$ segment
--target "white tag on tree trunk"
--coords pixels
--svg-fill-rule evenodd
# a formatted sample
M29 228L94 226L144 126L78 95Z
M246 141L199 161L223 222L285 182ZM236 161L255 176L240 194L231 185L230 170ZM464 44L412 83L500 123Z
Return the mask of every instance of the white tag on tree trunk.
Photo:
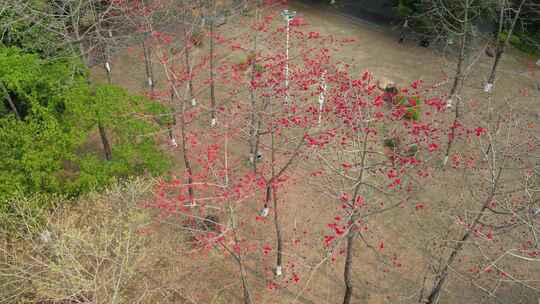
M211 123L211 127L215 127L217 122L217 119L216 118L212 118Z
M453 103L452 99L448 99L446 104L446 108L448 108L448 109L452 107L452 103Z
M493 85L492 83L486 83L484 87L484 92L489 93L492 91Z
M105 66L106 70L110 73L111 72L111 68L109 62L105 62Z
M195 98L192 98L191 103L192 106L196 106L197 104L197 102Z
M153 81L151 77L148 77L147 83L148 81L148 86L151 87L153 86Z
M260 215L262 217L267 217L269 213L269 208L267 207L265 207L261 210Z
M171 145L176 148L177 147L178 147L177 143L174 137L173 139L172 137L171 141Z
M275 273L276 276L281 276L282 274L282 267L283 266L280 265L276 266Z

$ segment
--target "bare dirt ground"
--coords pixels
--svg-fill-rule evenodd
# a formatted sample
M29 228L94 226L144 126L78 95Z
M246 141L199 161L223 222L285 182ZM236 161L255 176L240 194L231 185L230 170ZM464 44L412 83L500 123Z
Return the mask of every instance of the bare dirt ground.
M255 240L256 251L249 256L247 264L250 282L257 303L340 303L343 289L341 271L343 259L319 264L324 251L322 247L322 236L327 232L326 223L332 222L337 206L332 202L327 202L315 192L301 183L303 173L300 169L294 178L300 184L296 187L288 187L287 192L281 194L284 211L281 220L284 232L286 264L284 277L275 281L285 287L277 290L268 290L268 284L274 281L271 271L273 257L264 255L261 249L264 244L274 244L272 222L255 222L257 204L246 205L237 213L247 215L240 220L256 235L262 238ZM345 17L297 4L291 7L308 21L311 30L334 36L356 38L358 42L344 47L337 56L345 60L352 60L361 69L368 69L377 77L384 77L404 86L420 78L428 83L438 83L453 75L452 59L444 57L441 52L426 48L420 48L410 41L398 45L396 35L383 28L373 28L361 23L356 23ZM423 241L415 239L411 229L421 229L425 222L410 220L419 217L414 208L395 210L380 219L372 218L374 239L368 239L367 243L375 247L382 238L388 245L387 252L392 252L401 265L397 268L389 256L383 256L374 249L363 244L356 249L354 273L356 289L353 303L411 303L426 270L424 258L413 243ZM179 299L167 300L163 299L158 303L241 303L241 295L236 266L231 258L211 252L205 256L179 254L176 262L165 266L171 268L170 273L160 272L162 281L177 286L192 300ZM512 51L503 59L494 93L504 96L525 87L533 92L535 84L529 68L535 61ZM120 85L135 93L144 92L144 65L137 47L121 52L113 59L113 83ZM490 66L489 58L482 56L470 73L463 95L474 96L482 94L482 86ZM172 247L162 253L181 249L181 242L176 235L177 231L172 227L162 229L155 246ZM181 154L177 150L170 152L176 163L170 174L182 175ZM157 62L155 68L158 87L162 87L166 80ZM102 67L93 67L93 77L99 81L105 79ZM435 193L426 193L423 198L439 202L446 201ZM532 111L538 112L538 97L531 106ZM235 24L226 24L222 30L232 30ZM300 282L293 282L293 273L299 274ZM473 292L469 296L475 304L478 295ZM440 87L441 92L447 91L448 83ZM193 56L201 56L204 50L199 50ZM409 235L403 235L402 231L409 231ZM164 266L147 265L148 268Z

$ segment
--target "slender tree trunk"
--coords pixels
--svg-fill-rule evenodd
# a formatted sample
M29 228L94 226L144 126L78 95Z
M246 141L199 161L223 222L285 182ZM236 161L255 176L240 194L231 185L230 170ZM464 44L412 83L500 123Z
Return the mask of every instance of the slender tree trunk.
M274 215L274 223L276 234L277 250L276 263L276 267L275 272L276 276L281 276L282 272L282 256L283 246L281 229L279 221L279 213L276 195L276 188L272 185L276 177L275 166L275 135L272 129L271 136L271 169L272 177L267 186L267 194L266 199L269 204L270 195L271 191L273 195Z
M238 262L240 270L241 275L241 279L243 292L244 304L252 304L251 296L250 296L248 283L246 278L246 274L243 263L241 257L240 257Z
M345 291L343 300L343 304L350 304L352 299L353 292L352 277L352 267L355 241L357 232L356 231L357 212L355 208L355 203L360 193L361 186L362 188L368 152L368 132L365 132L362 143L362 154L360 164L361 168L356 183L352 197L351 203L353 210L350 220L351 224L347 232L346 257L343 276L344 277ZM368 128L372 124L368 123Z
M170 123L169 128L169 138L176 147L176 142L174 138L174 134L173 130L174 128L177 124L176 115L176 111L174 105L174 90L171 90L170 103L171 104L170 109L170 113L172 122Z
M188 46L186 46L185 51L185 62L188 75L188 93L189 99L193 107L195 105L194 98L193 86L192 71L191 63L190 58L190 51ZM186 44L187 42L187 32L186 34Z
M276 190L277 189L273 188L272 193L273 204L274 210L274 222L276 234L277 249L276 266L276 275L281 275L277 273L279 268L279 272L281 272L282 266L282 258L283 244L281 228L279 221L278 203L277 199Z
M72 29L72 32L75 37L74 41L76 42L78 48L80 53L79 56L81 60L86 67L89 67L90 62L84 46L84 43L80 33L79 24L77 16L78 15L75 11L73 6L73 2L69 2L69 11L71 23L70 25Z
M15 104L12 99L3 81L0 81L0 86L2 90L4 96L8 102L9 105L11 109L15 115L18 120L22 120L22 119L17 109Z
M215 7L215 0L212 0L212 15L209 21L210 32L209 36L210 44L210 67L209 71L210 75L210 89L211 111L211 127L215 126L217 122L216 119L216 102L215 95L214 72L214 31Z
M259 129L258 126L260 125L258 117L256 102L256 92L254 88L250 85L249 86L250 98L251 110L249 122L249 132L250 136L249 140L250 148L250 152L249 156L253 172L256 173L257 171L258 144ZM255 55L251 63L251 84L255 79L256 72L255 69L256 63L257 41L257 35L258 31L255 31L253 41L253 52ZM257 3L255 17L257 24L259 21L259 3Z
M455 105L454 114L454 119L451 127L450 134L448 139L447 146L443 163L443 167L446 166L455 139L456 133L456 127L455 127L461 118L461 113L460 109L461 105L461 100L458 100Z
M98 127L104 151L105 157L105 158L107 161L111 161L112 159L112 152L110 144L107 136L106 131L102 123L100 122L98 122Z
M501 59L504 53L504 46L498 45L497 48L494 61L491 70L487 83L489 87L485 89L489 91L491 91L491 86L494 84L496 76L496 72L498 68Z
M192 168L191 163L188 156L187 141L186 129L185 114L185 101L181 101L180 125L182 151L184 164L188 175L187 179L189 199L191 205L195 205L195 195L193 185L193 172Z
M460 51L457 65L457 69L456 74L454 78L453 84L451 88L448 101L447 106L451 106L453 101L456 97L461 89L463 85L464 71L463 66L465 61L466 55L466 49L469 42L468 38L469 18L469 10L470 6L467 0L464 19L462 25L462 30ZM454 139L455 133L455 128L453 127L459 119L460 112L459 110L460 102L459 98L455 106L455 113L454 122L452 126L451 133L448 140L447 145L443 166L447 163Z
M497 38L497 48L495 58L491 70L487 83L485 90L486 92L490 92L495 81L496 77L496 73L501 59L509 43L514 31L520 16L523 7L527 0L522 0L518 8L515 13L512 23L508 31L506 39L504 41L500 41L500 36L503 32L504 16L505 7L504 2L501 6L501 9L499 21L499 29Z
M110 59L109 48L109 41L106 39L112 39L112 31L108 30L108 38L103 37L102 34L103 30L101 22L98 17L98 13L95 7L95 3L91 2L91 12L94 17L93 21L96 28L96 32L98 36L98 46L101 46L101 50L104 61L104 67L107 76L108 84L112 84L112 79Z
M104 43L103 50L104 63L104 67L106 72L108 83L108 84L112 84L112 80L111 67L109 60L108 48L106 43Z
M345 292L343 300L343 304L350 304L351 302L353 291L352 278L351 274L352 270L353 255L353 251L355 239L355 231L349 231L347 236L346 251L346 257L344 269L344 274Z
M468 43L468 38L467 29L468 29L467 22L469 21L465 21L464 26L463 24L464 31L461 38L461 42L460 51L457 64L456 73L454 77L453 83L449 95L449 99L451 103L458 93L462 85L464 75L463 74L463 67L465 60L466 54L466 50ZM468 10L466 10L465 17L466 20L468 19L467 14Z
M146 41L148 34L149 33L145 33L142 43L143 52L145 64L145 68L147 80L147 84L151 91L152 92L154 91L155 87L154 79L153 74L153 70L151 58L151 47L147 45Z
M242 286L244 304L252 304L251 296L249 291L249 287L246 274L245 267L243 261L242 254L241 252L237 253L231 250L224 244L220 243L234 258L237 262L239 267L240 274ZM229 207L230 212L230 216L234 239L237 245L239 241L236 229L236 223L234 214L233 209Z

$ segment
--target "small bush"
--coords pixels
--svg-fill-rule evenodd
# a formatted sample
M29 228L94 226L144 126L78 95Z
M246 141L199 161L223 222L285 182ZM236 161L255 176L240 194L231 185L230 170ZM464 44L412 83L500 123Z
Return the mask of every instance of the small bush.
M116 185L102 195L90 194L71 207L64 206L53 213L46 211L49 222L41 224L39 229L25 232L16 240L10 238L8 246L0 247L0 299L10 299L7 303L95 303L96 299L101 303L132 303L149 296L143 287L148 283L140 267L148 257L150 240L136 232L152 219L143 209L138 208L138 204L148 198L153 183L141 179L131 181L123 185ZM22 216L20 226L34 226L33 216ZM19 198L16 205L26 206L29 201ZM35 208L20 207L33 212Z
M384 139L383 145L388 148L393 149L397 148L398 144L398 140L394 138Z
M509 43L515 46L521 44L521 39L516 35L511 35ZM508 33L506 32L504 32L499 35L499 40L502 42L506 41L507 37L508 39Z
M421 116L421 109L422 101L419 97L415 96L410 97L400 96L396 99L396 104L399 106L405 107L405 114L403 118L406 119L416 121L420 120Z
M191 35L190 39L192 44L195 46L201 46L203 42L204 36L204 32L201 30L195 30Z

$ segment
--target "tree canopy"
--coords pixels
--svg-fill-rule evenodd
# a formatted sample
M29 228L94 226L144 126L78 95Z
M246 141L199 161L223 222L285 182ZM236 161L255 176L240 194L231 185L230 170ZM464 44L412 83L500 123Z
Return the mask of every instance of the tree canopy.
M143 172L145 167L151 173L160 173L167 169L168 161L156 148L154 137L147 135L158 130L157 120L143 119L143 114L150 116L164 112L165 108L146 98L132 95L122 88L110 85L94 85L88 82L84 67L71 61L45 60L34 54L23 53L19 48L0 48L0 82L4 101L0 105L0 199L5 199L18 192L27 193L39 192L60 193L73 195L105 185L113 179ZM98 124L102 124L113 140L111 161L104 160L99 151L87 143L92 141Z

